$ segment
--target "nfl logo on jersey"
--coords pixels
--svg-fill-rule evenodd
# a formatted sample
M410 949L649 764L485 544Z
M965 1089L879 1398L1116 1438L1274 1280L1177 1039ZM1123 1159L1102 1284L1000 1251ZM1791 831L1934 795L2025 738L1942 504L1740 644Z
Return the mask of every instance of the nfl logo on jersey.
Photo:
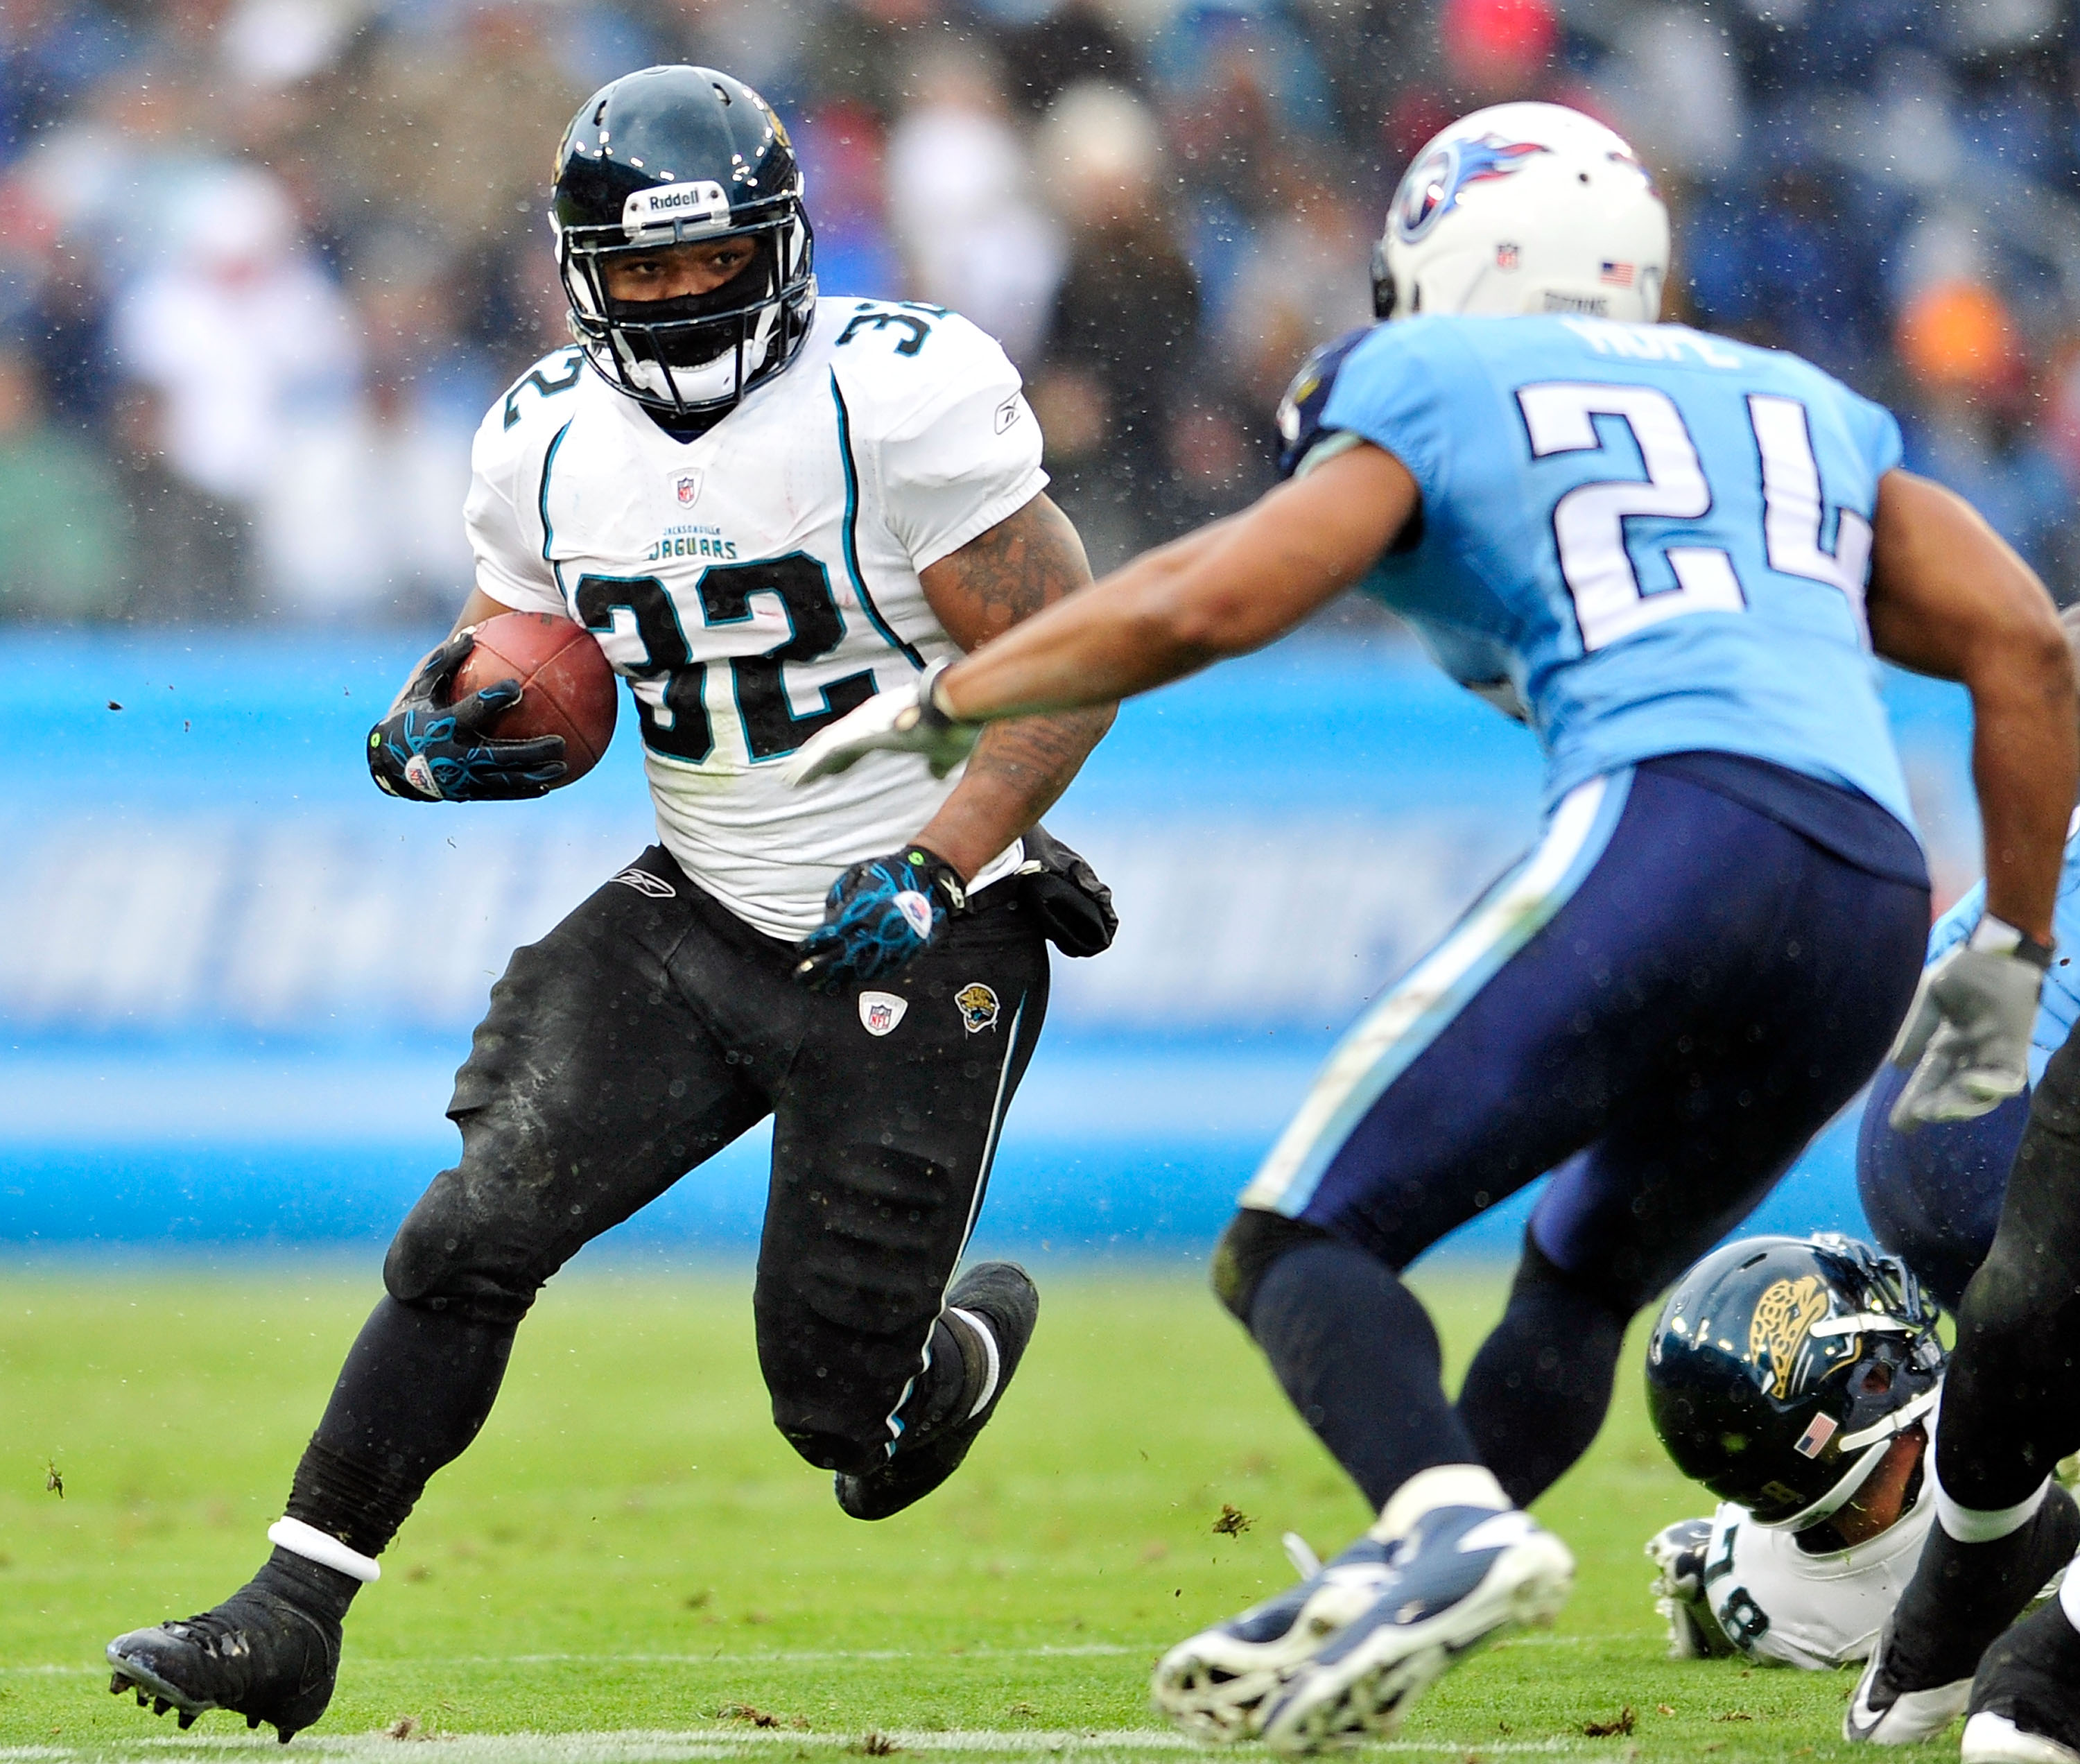
M698 471L687 471L677 474L673 481L677 501L681 506L692 506L699 497L702 482L702 474Z

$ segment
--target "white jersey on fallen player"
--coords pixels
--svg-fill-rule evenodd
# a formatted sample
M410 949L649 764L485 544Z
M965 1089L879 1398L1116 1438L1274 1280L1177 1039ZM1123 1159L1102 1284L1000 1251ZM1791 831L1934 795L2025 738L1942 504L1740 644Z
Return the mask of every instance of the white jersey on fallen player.
M1810 1670L1827 1670L1868 1658L1885 1620L1914 1574L1934 1516L1933 1478L1923 1477L1913 1505L1882 1532L1846 1550L1818 1554L1801 1549L1791 1532L1756 1526L1745 1508L1726 1502L1716 1509L1703 1572L1705 1599L1728 1640L1749 1657Z
M820 923L827 890L848 865L897 850L931 819L961 775L936 781L909 756L882 753L802 791L789 788L781 762L827 722L958 649L925 602L918 573L1017 510L1044 488L1041 437L1015 369L994 341L958 316L918 304L826 297L795 359L702 437L682 443L586 366L575 346L546 356L492 408L476 437L467 521L480 590L506 607L572 617L589 627L635 695L661 842L693 881L761 932L794 941ZM975 889L1012 872L1023 856L1017 843L970 880Z

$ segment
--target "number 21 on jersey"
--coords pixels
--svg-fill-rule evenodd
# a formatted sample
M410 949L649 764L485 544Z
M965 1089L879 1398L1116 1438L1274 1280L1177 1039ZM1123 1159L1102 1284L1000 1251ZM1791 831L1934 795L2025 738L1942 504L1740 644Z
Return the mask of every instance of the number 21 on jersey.
M1550 381L1519 388L1516 397L1534 459L1604 448L1596 418L1622 421L1638 447L1646 477L1600 479L1573 487L1559 498L1551 515L1561 573L1573 603L1584 649L1594 652L1663 620L1700 611L1743 612L1747 603L1730 554L1720 547L1671 543L1660 547L1677 586L1654 594L1642 590L1625 531L1628 518L1655 516L1674 521L1699 521L1713 509L1713 496L1683 415L1668 395L1653 387ZM1872 539L1869 523L1852 508L1839 509L1835 549L1821 545L1826 506L1805 405L1788 396L1754 394L1746 400L1761 464L1763 552L1772 569L1825 584L1847 596L1860 632L1864 629L1864 596Z

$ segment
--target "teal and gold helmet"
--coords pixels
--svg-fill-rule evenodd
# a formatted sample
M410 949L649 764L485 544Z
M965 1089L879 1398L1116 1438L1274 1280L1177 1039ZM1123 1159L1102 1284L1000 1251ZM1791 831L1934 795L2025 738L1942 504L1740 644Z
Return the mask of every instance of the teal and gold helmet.
M1665 1303L1648 1346L1646 1375L1649 1413L1657 1433L1678 1467L1721 1498L1747 1508L1758 1524L1797 1531L1826 1520L1856 1494L1896 1435L1928 1416L1937 1401L1945 1355L1935 1334L1936 1312L1905 1264L1858 1241L1826 1233L1808 1238L1760 1236L1721 1247L1692 1268Z

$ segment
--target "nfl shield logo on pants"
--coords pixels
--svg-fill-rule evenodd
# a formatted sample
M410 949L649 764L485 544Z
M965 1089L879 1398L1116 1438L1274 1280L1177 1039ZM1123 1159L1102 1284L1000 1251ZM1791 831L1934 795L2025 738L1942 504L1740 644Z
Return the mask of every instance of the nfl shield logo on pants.
M864 991L859 995L858 1006L861 1022L869 1034L878 1037L890 1034L899 1024L908 1009L908 999L880 991Z

